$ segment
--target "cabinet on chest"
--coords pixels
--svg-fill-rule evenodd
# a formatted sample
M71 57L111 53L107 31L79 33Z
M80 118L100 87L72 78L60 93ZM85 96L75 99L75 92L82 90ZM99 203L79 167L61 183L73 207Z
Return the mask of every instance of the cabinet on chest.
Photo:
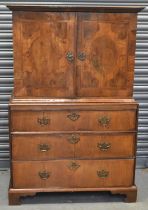
M14 60L14 89L9 108L11 163L11 180L9 190L9 204L19 204L20 197L28 195L32 196L39 192L108 191L114 194L125 194L128 202L136 202L137 189L134 182L137 133L137 115L138 105L133 98L133 86L137 12L143 8L135 7L101 7L97 5L72 5L67 2L67 5L31 6L8 6L13 12L13 38Z

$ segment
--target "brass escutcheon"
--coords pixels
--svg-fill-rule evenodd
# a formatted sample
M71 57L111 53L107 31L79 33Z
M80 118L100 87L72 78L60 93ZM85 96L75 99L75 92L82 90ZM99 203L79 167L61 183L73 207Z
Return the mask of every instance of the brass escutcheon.
M44 116L42 118L38 118L37 120L38 124L42 125L40 126L45 126L49 124L50 123L50 119L49 119Z
M98 143L97 146L101 151L105 151L109 149L111 146L111 144L110 143L102 142L103 143Z
M70 120L75 121L79 119L80 115L76 113L72 112L74 113L72 113L66 116L70 119Z
M67 138L67 139L71 144L75 144L79 142L80 140L80 136L77 134L72 134L72 135Z
M109 175L109 171L101 170L102 171L97 171L97 173L98 177L103 178L107 178Z
M78 59L82 61L84 61L86 58L86 54L83 52L79 52L78 55Z
M74 171L78 169L80 166L77 162L72 161L68 164L68 168L71 170L75 170Z
M51 172L45 171L40 171L38 174L40 178L44 180L48 179L51 175Z

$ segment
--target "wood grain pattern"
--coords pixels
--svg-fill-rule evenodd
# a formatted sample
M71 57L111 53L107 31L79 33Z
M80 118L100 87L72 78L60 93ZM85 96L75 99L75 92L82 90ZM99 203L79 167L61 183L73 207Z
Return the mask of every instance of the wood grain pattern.
M59 134L53 133L55 134L28 134L12 135L12 160L24 160L22 161L30 160L47 160L51 159L72 158L122 158L133 157L135 152L135 140L136 142L135 134L104 134L86 133L88 134L80 133ZM46 151L41 151L39 146L45 144L50 148ZM76 136L79 141L73 144L71 140L72 136ZM104 143L110 146L108 149L104 149L100 145L104 144Z
M13 111L11 115L11 121L12 131L18 131L16 132L23 131L58 131L112 131L135 131L136 129L136 112L134 111L80 111L76 111L72 110L74 111L50 111L24 111L26 112L20 111ZM100 123L100 120L105 117L109 120L109 121L107 125L106 126ZM73 121L68 117L73 115L78 117L79 118ZM40 124L39 120L40 121L45 121L43 120L47 121L45 125Z
M134 64L135 46L136 15L130 14L116 14L82 13L78 13L78 52L76 53L82 52L86 54L86 59L82 61L78 59L77 66L77 73L78 77L77 84L77 92L78 96L85 97L91 96L104 97L129 97L132 95L133 79Z
M69 143L68 138L70 135L55 134L47 135L48 134L40 135L33 135L29 134L31 135L13 135L12 138L12 152L13 152L12 156L13 160L45 160L63 158L73 158L74 156L74 145ZM50 150L45 151L41 151L39 146L44 144L48 145L49 149Z
M133 174L134 160L130 159L128 160L124 160L119 160L65 160L43 161L36 161L30 162L32 161L24 162L26 161L21 162L21 161L17 162L17 161L13 162L13 181L14 179L13 186L15 188L49 188L56 187L61 188L66 187L64 188L77 187L113 187L122 186L127 187L133 185ZM51 173L50 177L44 180L40 178L38 174L41 171L45 171ZM98 177L97 172L103 170L110 172L107 178L103 178ZM74 161L79 164L79 168L73 170L69 168L69 164ZM61 177L62 173L65 175Z
M15 82L14 97L67 97L75 98L78 97L113 97L117 98L124 97L131 97L132 95L135 50L136 28L136 14L125 14L74 13L46 12L37 14L32 12L14 12L14 56ZM72 54L73 58L73 61L68 61L66 57L68 52ZM81 60L78 55L81 53L85 54L85 59Z
M99 135L93 134L83 135L83 133L80 137L80 141L75 146L75 157L78 158L92 158L90 157L97 158L122 158L133 157L135 152L135 134L127 134L129 133L123 134L115 134L111 133L113 134L105 134ZM109 145L111 146L107 149L102 149L100 148L105 148L100 146L104 144Z
M75 32L75 15L72 13L41 13L37 14L32 12L17 12L13 14L14 22L14 52L15 58L14 56L15 82L14 95L17 97L56 97L69 97L73 95L73 91L74 85L73 80L73 76L74 62L69 62L66 58L67 52L72 52L75 56L74 48L74 44L75 40L74 36Z

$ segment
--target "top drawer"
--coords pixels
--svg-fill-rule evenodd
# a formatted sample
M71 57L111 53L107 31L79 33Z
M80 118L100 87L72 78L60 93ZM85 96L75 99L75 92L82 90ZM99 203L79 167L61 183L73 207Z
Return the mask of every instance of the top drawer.
M132 131L136 130L136 110L112 111L77 111L79 110L73 111L46 111L26 111L20 110L18 111L11 111L11 131L13 132L34 131L44 132L53 131Z

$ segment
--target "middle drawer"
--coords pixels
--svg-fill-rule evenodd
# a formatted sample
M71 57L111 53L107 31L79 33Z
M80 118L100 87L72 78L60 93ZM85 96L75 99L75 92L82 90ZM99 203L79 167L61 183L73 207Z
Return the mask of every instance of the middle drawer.
M63 158L95 158L132 157L135 155L136 138L134 133L103 134L91 133L71 133L61 134L55 133L57 134L20 134L12 135L12 160L45 160Z

